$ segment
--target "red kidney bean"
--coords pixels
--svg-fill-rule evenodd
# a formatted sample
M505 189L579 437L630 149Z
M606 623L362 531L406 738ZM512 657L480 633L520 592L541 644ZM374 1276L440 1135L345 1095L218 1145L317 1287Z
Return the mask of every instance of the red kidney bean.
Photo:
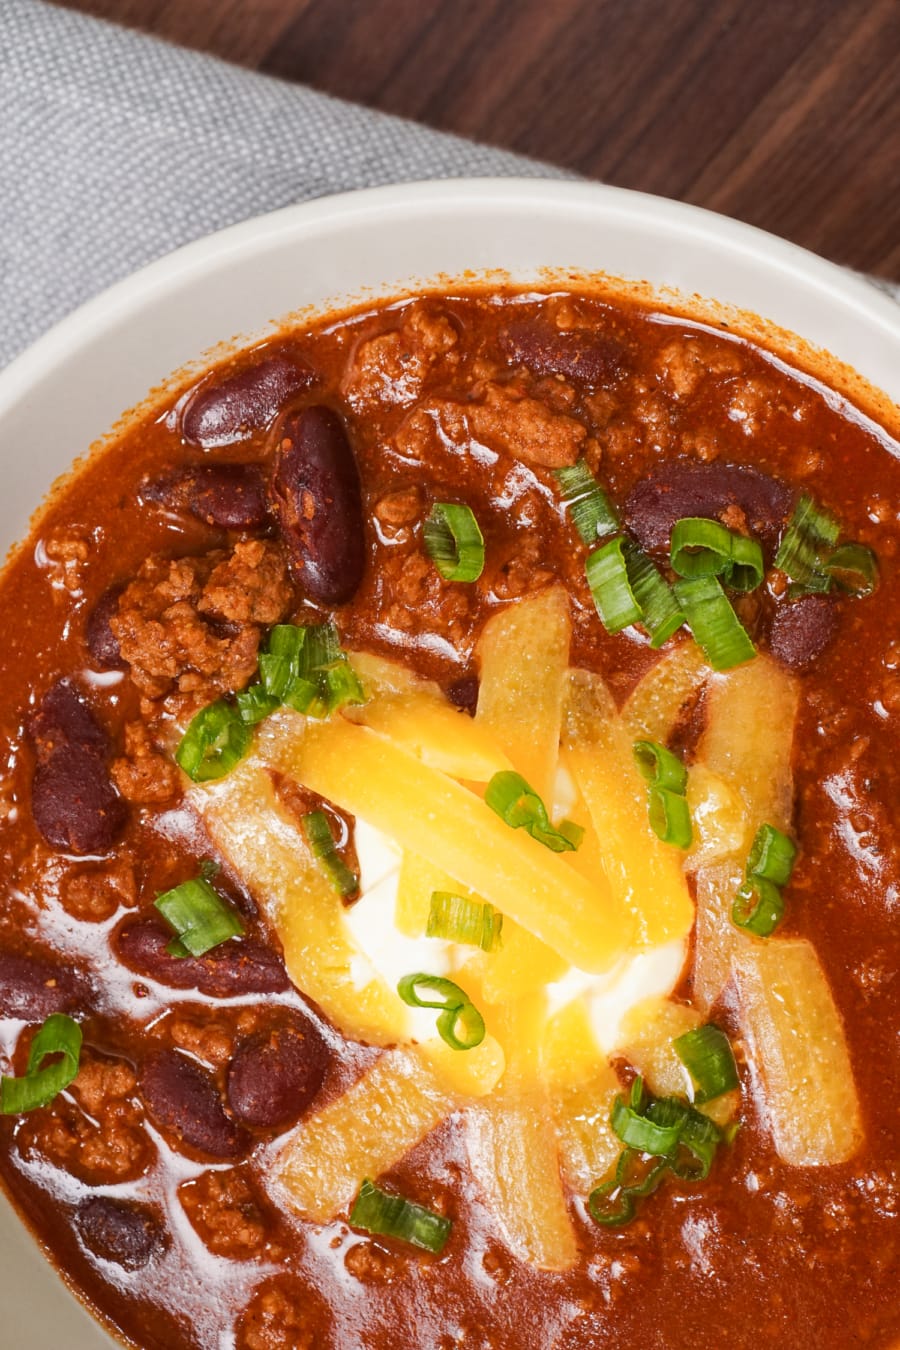
M838 607L834 600L824 595L811 595L781 603L776 610L770 632L770 649L773 656L789 669L802 670L811 665L833 640L838 626Z
M672 527L682 517L722 518L729 508L739 507L744 514L748 530L772 550L792 504L793 495L790 489L765 473L747 466L714 462L704 463L685 460L672 462L632 488L625 505L625 523L645 550L668 550Z
M305 1113L320 1089L329 1063L330 1052L318 1028L309 1020L295 1017L292 1021L279 1024L239 1042L228 1071L227 1094L229 1105L237 1118L248 1125L269 1128L293 1124Z
M288 413L275 428L276 463L271 487L272 501L297 582L314 602L329 606L343 604L352 598L360 584L365 562L365 544L362 501L358 469L343 423L333 410L324 406L314 406Z
M0 951L0 1016L39 1021L56 1012L68 1012L81 1005L87 994L87 987L82 978L69 969L42 958Z
M268 513L264 473L259 465L235 463L193 466L174 471L158 479L145 482L141 488L141 499L159 503L174 511L188 512L209 525L225 529L258 529L267 523Z
M53 685L30 720L29 729L37 761L32 783L32 811L38 830L52 847L78 854L106 852L126 819L127 807L111 782L108 769L109 747L107 736L73 685L64 678Z
M183 989L196 989L209 997L224 998L253 993L282 993L291 987L281 959L267 947L250 939L232 939L201 957L171 957L165 947L173 939L172 931L152 919L128 923L118 931L115 942L118 955L130 969L168 986Z
M228 1114L212 1078L192 1060L174 1049L163 1049L155 1053L144 1066L140 1081L141 1090L146 1108L154 1122L175 1140L176 1147L185 1147L218 1158L235 1158L246 1152L250 1145L250 1137Z
M106 590L101 596L88 617L85 629L85 641L95 665L102 669L127 669L127 664L121 654L118 640L111 628L110 620L117 612L120 597L125 588L125 583L117 583Z
M217 384L204 384L190 397L181 414L181 430L186 441L206 449L229 445L267 427L292 398L311 387L317 378L311 368L298 357L278 354L269 356Z
M96 1195L89 1198L79 1205L75 1215L75 1227L83 1244L93 1255L131 1271L142 1269L165 1244L165 1234L160 1216L148 1207L107 1196Z
M523 319L511 323L500 335L500 347L511 363L525 365L537 374L563 375L594 386L606 384L619 373L626 361L626 352L616 339L587 330L561 331L542 320Z

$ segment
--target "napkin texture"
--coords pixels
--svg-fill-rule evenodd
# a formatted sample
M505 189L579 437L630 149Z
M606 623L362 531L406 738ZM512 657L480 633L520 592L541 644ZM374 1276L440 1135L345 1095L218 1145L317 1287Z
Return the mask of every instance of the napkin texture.
M0 0L0 367L76 305L142 265L191 240L254 215L328 193L416 179L474 176L569 177L564 171L228 65L217 60L33 0Z
M417 179L481 176L573 177L568 172L228 65L220 61L35 0L0 0L0 367L81 302L146 263L191 240L257 214L333 192ZM881 284L900 299L900 289Z

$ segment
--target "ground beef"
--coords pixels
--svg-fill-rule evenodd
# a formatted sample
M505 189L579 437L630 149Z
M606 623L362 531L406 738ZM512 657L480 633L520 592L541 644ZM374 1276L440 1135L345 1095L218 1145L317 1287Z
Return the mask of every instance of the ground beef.
M174 559L157 555L148 559L120 598L117 614L109 621L136 686L150 699L159 699L174 693L190 694L199 706L222 693L242 688L255 673L261 627L275 623L290 611L293 595L282 550L275 542L257 539L237 543L230 552L217 550L202 556Z
M180 792L180 776L172 759L159 751L146 725L140 720L125 725L125 755L113 761L111 769L112 777L121 795L130 801L141 804L162 803L170 800Z
M137 888L133 866L126 860L103 867L91 867L66 875L61 886L61 902L69 914L82 921L103 922L110 918L122 907L133 907L137 899Z
M273 1249L272 1236L273 1221L264 1202L241 1170L227 1169L220 1171L210 1171L179 1187L178 1197L193 1227L202 1241L213 1254L229 1260L278 1259L284 1254Z
M586 438L586 427L569 416L552 412L543 401L528 396L517 383L485 385L483 401L469 405L467 411L470 428L476 439L501 454L507 454L532 465L555 468L573 464L577 459Z
M411 403L418 398L431 371L441 365L452 366L459 360L453 350L459 340L450 320L413 306L406 314L402 328L360 342L355 348L342 383L342 394L356 411L361 411L369 405L381 403L398 404Z
M444 637L460 651L472 642L468 623L472 598L463 584L444 581L433 562L422 554L410 553L387 558L382 565L378 579L378 607L382 624L397 631L413 634L424 631Z
M330 1330L331 1315L323 1297L317 1290L292 1277L277 1277L268 1281L257 1290L238 1324L236 1340L237 1350L332 1350L334 1342Z
M134 1179L145 1172L152 1159L152 1144L143 1127L143 1111L136 1097L136 1074L128 1063L84 1049L78 1075L67 1094L58 1096L49 1107L36 1110L25 1117L16 1141L26 1160L45 1159L91 1185L110 1185Z

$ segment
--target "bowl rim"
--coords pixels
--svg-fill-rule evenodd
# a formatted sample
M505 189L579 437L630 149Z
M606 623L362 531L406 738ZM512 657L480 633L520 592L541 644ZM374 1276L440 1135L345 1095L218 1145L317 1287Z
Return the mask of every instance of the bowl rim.
M176 293L187 276L196 279L286 237L318 232L332 220L344 227L400 212L425 214L439 207L449 216L466 213L476 206L546 204L549 194L558 210L594 208L622 226L630 219L654 219L662 226L732 247L736 252L763 259L769 270L802 277L819 291L855 311L890 341L900 342L900 304L869 279L765 230L699 206L603 183L528 177L423 180L325 195L249 218L174 249L99 292L62 318L0 371L0 418L63 365L78 343L89 341L137 312L148 298L159 300Z

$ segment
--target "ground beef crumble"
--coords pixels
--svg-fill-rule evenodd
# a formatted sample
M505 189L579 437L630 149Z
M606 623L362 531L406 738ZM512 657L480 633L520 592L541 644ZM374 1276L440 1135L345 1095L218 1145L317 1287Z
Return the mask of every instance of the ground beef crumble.
M110 623L135 684L148 699L161 699L175 693L190 694L198 706L223 693L243 688L255 672L262 627L279 622L289 611L294 598L281 546L269 540L255 539L236 543L231 551L216 550L202 556L173 559L156 555L148 559L123 593Z

